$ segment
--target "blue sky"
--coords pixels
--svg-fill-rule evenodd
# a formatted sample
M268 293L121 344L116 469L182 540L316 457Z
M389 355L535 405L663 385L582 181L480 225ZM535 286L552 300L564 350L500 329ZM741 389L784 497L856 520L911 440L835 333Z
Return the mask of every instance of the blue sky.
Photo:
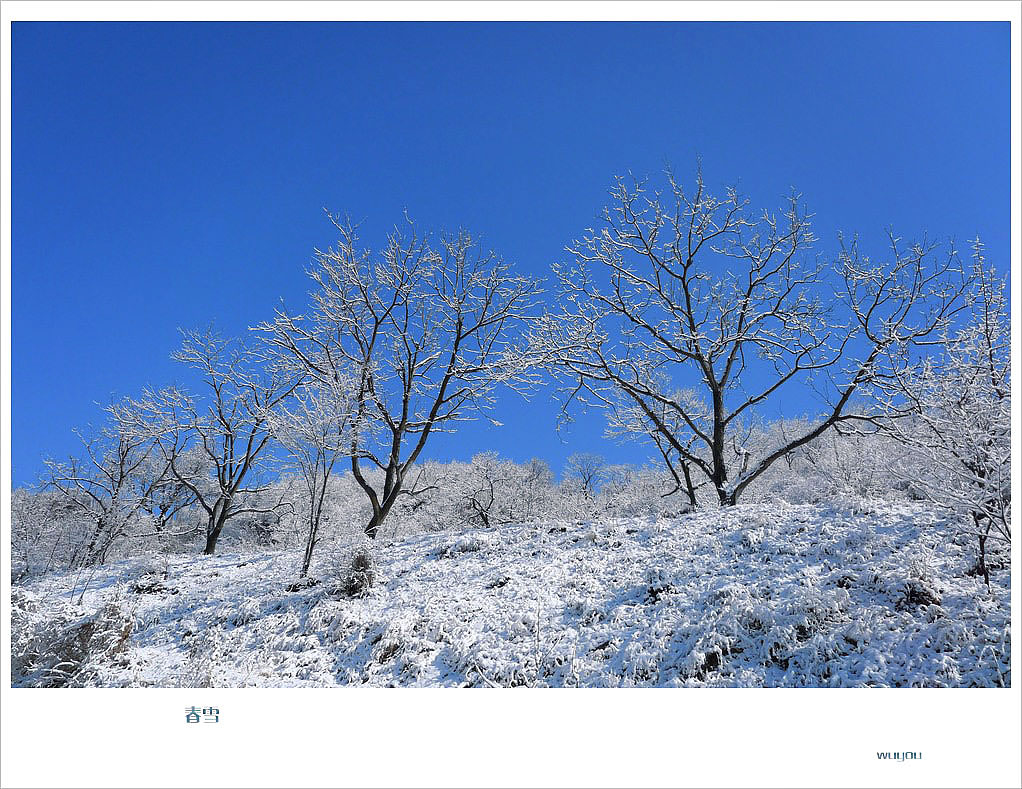
M13 29L12 440L14 485L35 481L44 456L63 456L77 448L71 428L99 420L101 402L186 378L168 356L178 343L177 327L215 323L229 334L268 318L278 299L302 305L311 250L334 241L323 207L364 220L363 239L376 245L405 209L423 226L471 229L525 271L544 277L567 243L592 224L616 173L656 174L666 161L691 174L698 156L711 186L737 182L758 206L775 207L794 185L816 216L819 252L833 255L837 231L856 232L877 251L888 224L905 237L983 237L992 263L1008 270L1010 224L1010 80L1008 23L810 24L18 24ZM478 422L432 445L432 458L466 458L486 448L517 459L545 457L556 470L573 451L596 451L617 462L640 462L651 453L639 447L617 447L602 437L602 418L588 416L558 436L553 391L542 391L527 405L511 394L501 401L502 429ZM790 413L812 408L802 401L782 405Z

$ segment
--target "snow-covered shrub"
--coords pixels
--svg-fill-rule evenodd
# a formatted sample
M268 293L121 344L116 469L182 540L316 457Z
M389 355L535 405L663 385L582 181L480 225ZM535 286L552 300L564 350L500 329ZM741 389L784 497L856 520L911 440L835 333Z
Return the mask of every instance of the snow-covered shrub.
M483 535L475 534L460 537L451 542L442 544L436 548L433 555L437 558L447 558L456 556L460 554L479 552L491 546L491 540Z
M224 619L225 624L235 627L239 627L249 624L258 619L261 615L261 608L260 601L255 598L248 597L235 604L231 603Z
M109 601L93 614L83 616L69 605L42 612L38 599L16 588L12 593L12 684L17 686L44 687L90 686L102 683L101 674L105 664L114 659L124 651L135 626L135 619L118 601Z
M477 453L470 462L454 461L447 463L427 462L409 471L408 494L399 496L379 535L385 539L395 540L409 535L479 527L494 528L514 523L528 523L562 516L562 498L554 483L552 472L544 461L536 460L520 463L501 458L494 452Z
M217 687L221 685L220 677L231 656L230 646L223 630L218 625L202 629L192 638L188 650L188 658L184 665L183 671L178 675L176 683L178 687L191 688L206 688Z
M341 570L337 584L334 588L333 593L359 598L367 596L376 579L378 571L377 563L370 546L365 542L360 542L347 551L341 563Z
M786 454L749 486L745 496L751 501L769 502L779 499L791 503L852 502L856 500L881 498L898 500L918 498L911 482L922 472L918 459L890 436L882 432L842 434L836 431L831 431ZM806 428L806 420L791 419L758 426L752 429L745 445L753 460L769 453Z
M672 518L688 513L693 509L684 492L677 490L666 471L657 467L646 467L638 468L628 465L607 466L603 471L602 483L596 498L597 510L605 516L627 518Z
M141 595L154 594L177 594L179 590L176 588L167 584L167 577L166 573L155 573L149 572L141 574L130 584L129 588L132 593Z
M501 458L494 452L484 452L474 456L469 464L453 462L444 466L444 480L449 491L437 498L447 498L450 514L462 525L488 528L515 523L525 523L550 517L550 510L555 497L553 475L546 463L535 459L526 463L519 463Z

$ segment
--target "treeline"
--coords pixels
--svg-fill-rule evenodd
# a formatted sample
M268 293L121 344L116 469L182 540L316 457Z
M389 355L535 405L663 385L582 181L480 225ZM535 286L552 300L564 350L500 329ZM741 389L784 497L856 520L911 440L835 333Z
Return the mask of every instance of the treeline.
M506 524L536 522L579 524L606 518L673 518L699 506L717 506L714 492L703 484L694 491L696 503L661 464L642 467L608 463L600 455L581 453L570 457L560 478L539 458L520 464L486 451L465 462L426 462L414 469L414 482L399 499L381 537L390 540L416 534L464 528L498 528ZM929 475L937 482L925 457L885 435L832 435L791 453L779 468L762 478L746 496L751 502L783 500L796 503L843 501L851 507L873 498L919 500L927 498L926 486L918 481ZM48 572L78 568L94 534L91 525L60 491L19 489L13 493L12 570L15 582ZM293 549L306 546L310 502L299 475L289 471L257 491L246 493L222 540L232 550ZM151 553L198 553L205 545L205 512L193 501L166 516L167 510L145 509L139 512L103 558L112 559ZM320 541L357 542L371 510L351 473L333 474L322 504ZM768 446L801 423L798 419L749 431L748 446Z
M63 462L48 461L43 492L16 496L15 531L23 574L56 567L85 568L151 540L168 547L193 540L198 521L202 551L213 554L224 531L304 545L303 576L325 531L355 527L370 540L409 528L441 528L462 522L492 527L515 520L663 514L709 503L727 507L751 495L793 495L801 484L819 492L843 489L924 496L958 515L977 539L982 566L988 540L1010 540L1010 405L1008 312L1003 283L987 265L978 239L966 263L953 244L906 243L892 234L884 258L873 258L845 239L831 261L815 254L809 214L796 193L777 212L755 211L734 188L711 195L699 173L688 189L669 172L661 185L618 178L599 220L553 266L554 289L548 293L468 233L424 235L409 221L394 229L380 250L363 248L352 222L332 215L337 245L314 253L309 301L301 313L281 308L243 339L223 338L213 331L187 331L174 358L198 372L200 389L155 388L109 406L105 425L82 433L82 453ZM556 481L541 460L520 466L483 453L467 464L428 463L429 438L469 418L492 418L498 388L532 390L552 385L568 418L577 407L604 410L609 439L644 440L659 461L648 469L611 470L592 457L576 456L565 479ZM812 389L820 403L813 417L763 424L781 399Z

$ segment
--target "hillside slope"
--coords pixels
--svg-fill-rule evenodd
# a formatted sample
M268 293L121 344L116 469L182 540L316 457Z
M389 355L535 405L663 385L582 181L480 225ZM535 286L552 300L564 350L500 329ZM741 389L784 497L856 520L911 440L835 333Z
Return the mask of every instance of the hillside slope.
M876 502L852 510L812 505L744 505L661 521L622 520L579 524L560 522L424 535L379 547L375 583L365 598L350 598L335 588L345 552L323 548L313 573L321 583L289 592L301 556L291 552L124 561L97 569L80 607L68 601L73 576L52 574L13 591L14 684L23 685L182 686L852 686L989 686L1009 683L1009 573L1005 556L992 574L992 591L969 569L976 563L973 544L925 506Z

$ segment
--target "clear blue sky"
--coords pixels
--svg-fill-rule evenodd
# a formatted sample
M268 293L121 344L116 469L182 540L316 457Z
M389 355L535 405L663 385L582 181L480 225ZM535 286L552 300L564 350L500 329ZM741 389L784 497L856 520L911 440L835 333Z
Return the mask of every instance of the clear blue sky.
M795 185L814 212L820 252L833 253L839 228L878 243L887 224L905 236L984 237L991 261L1008 270L1010 224L1010 109L1009 24L1003 24L15 24L13 34L13 237L12 292L13 484L33 482L45 456L63 456L77 447L70 429L99 419L98 403L183 378L168 354L178 345L177 327L216 324L233 334L269 316L279 298L302 304L311 249L334 241L321 207L364 218L364 239L375 244L405 208L424 226L469 227L524 270L544 276L570 240L592 223L615 173L656 174L666 160L690 174L698 155L713 186L737 181L758 205L773 207ZM488 448L517 459L544 456L556 470L572 451L597 451L616 461L640 462L650 453L603 440L601 418L584 419L558 438L552 393L543 392L528 406L509 396L501 406L504 428L475 424L433 446L433 458L464 458Z

